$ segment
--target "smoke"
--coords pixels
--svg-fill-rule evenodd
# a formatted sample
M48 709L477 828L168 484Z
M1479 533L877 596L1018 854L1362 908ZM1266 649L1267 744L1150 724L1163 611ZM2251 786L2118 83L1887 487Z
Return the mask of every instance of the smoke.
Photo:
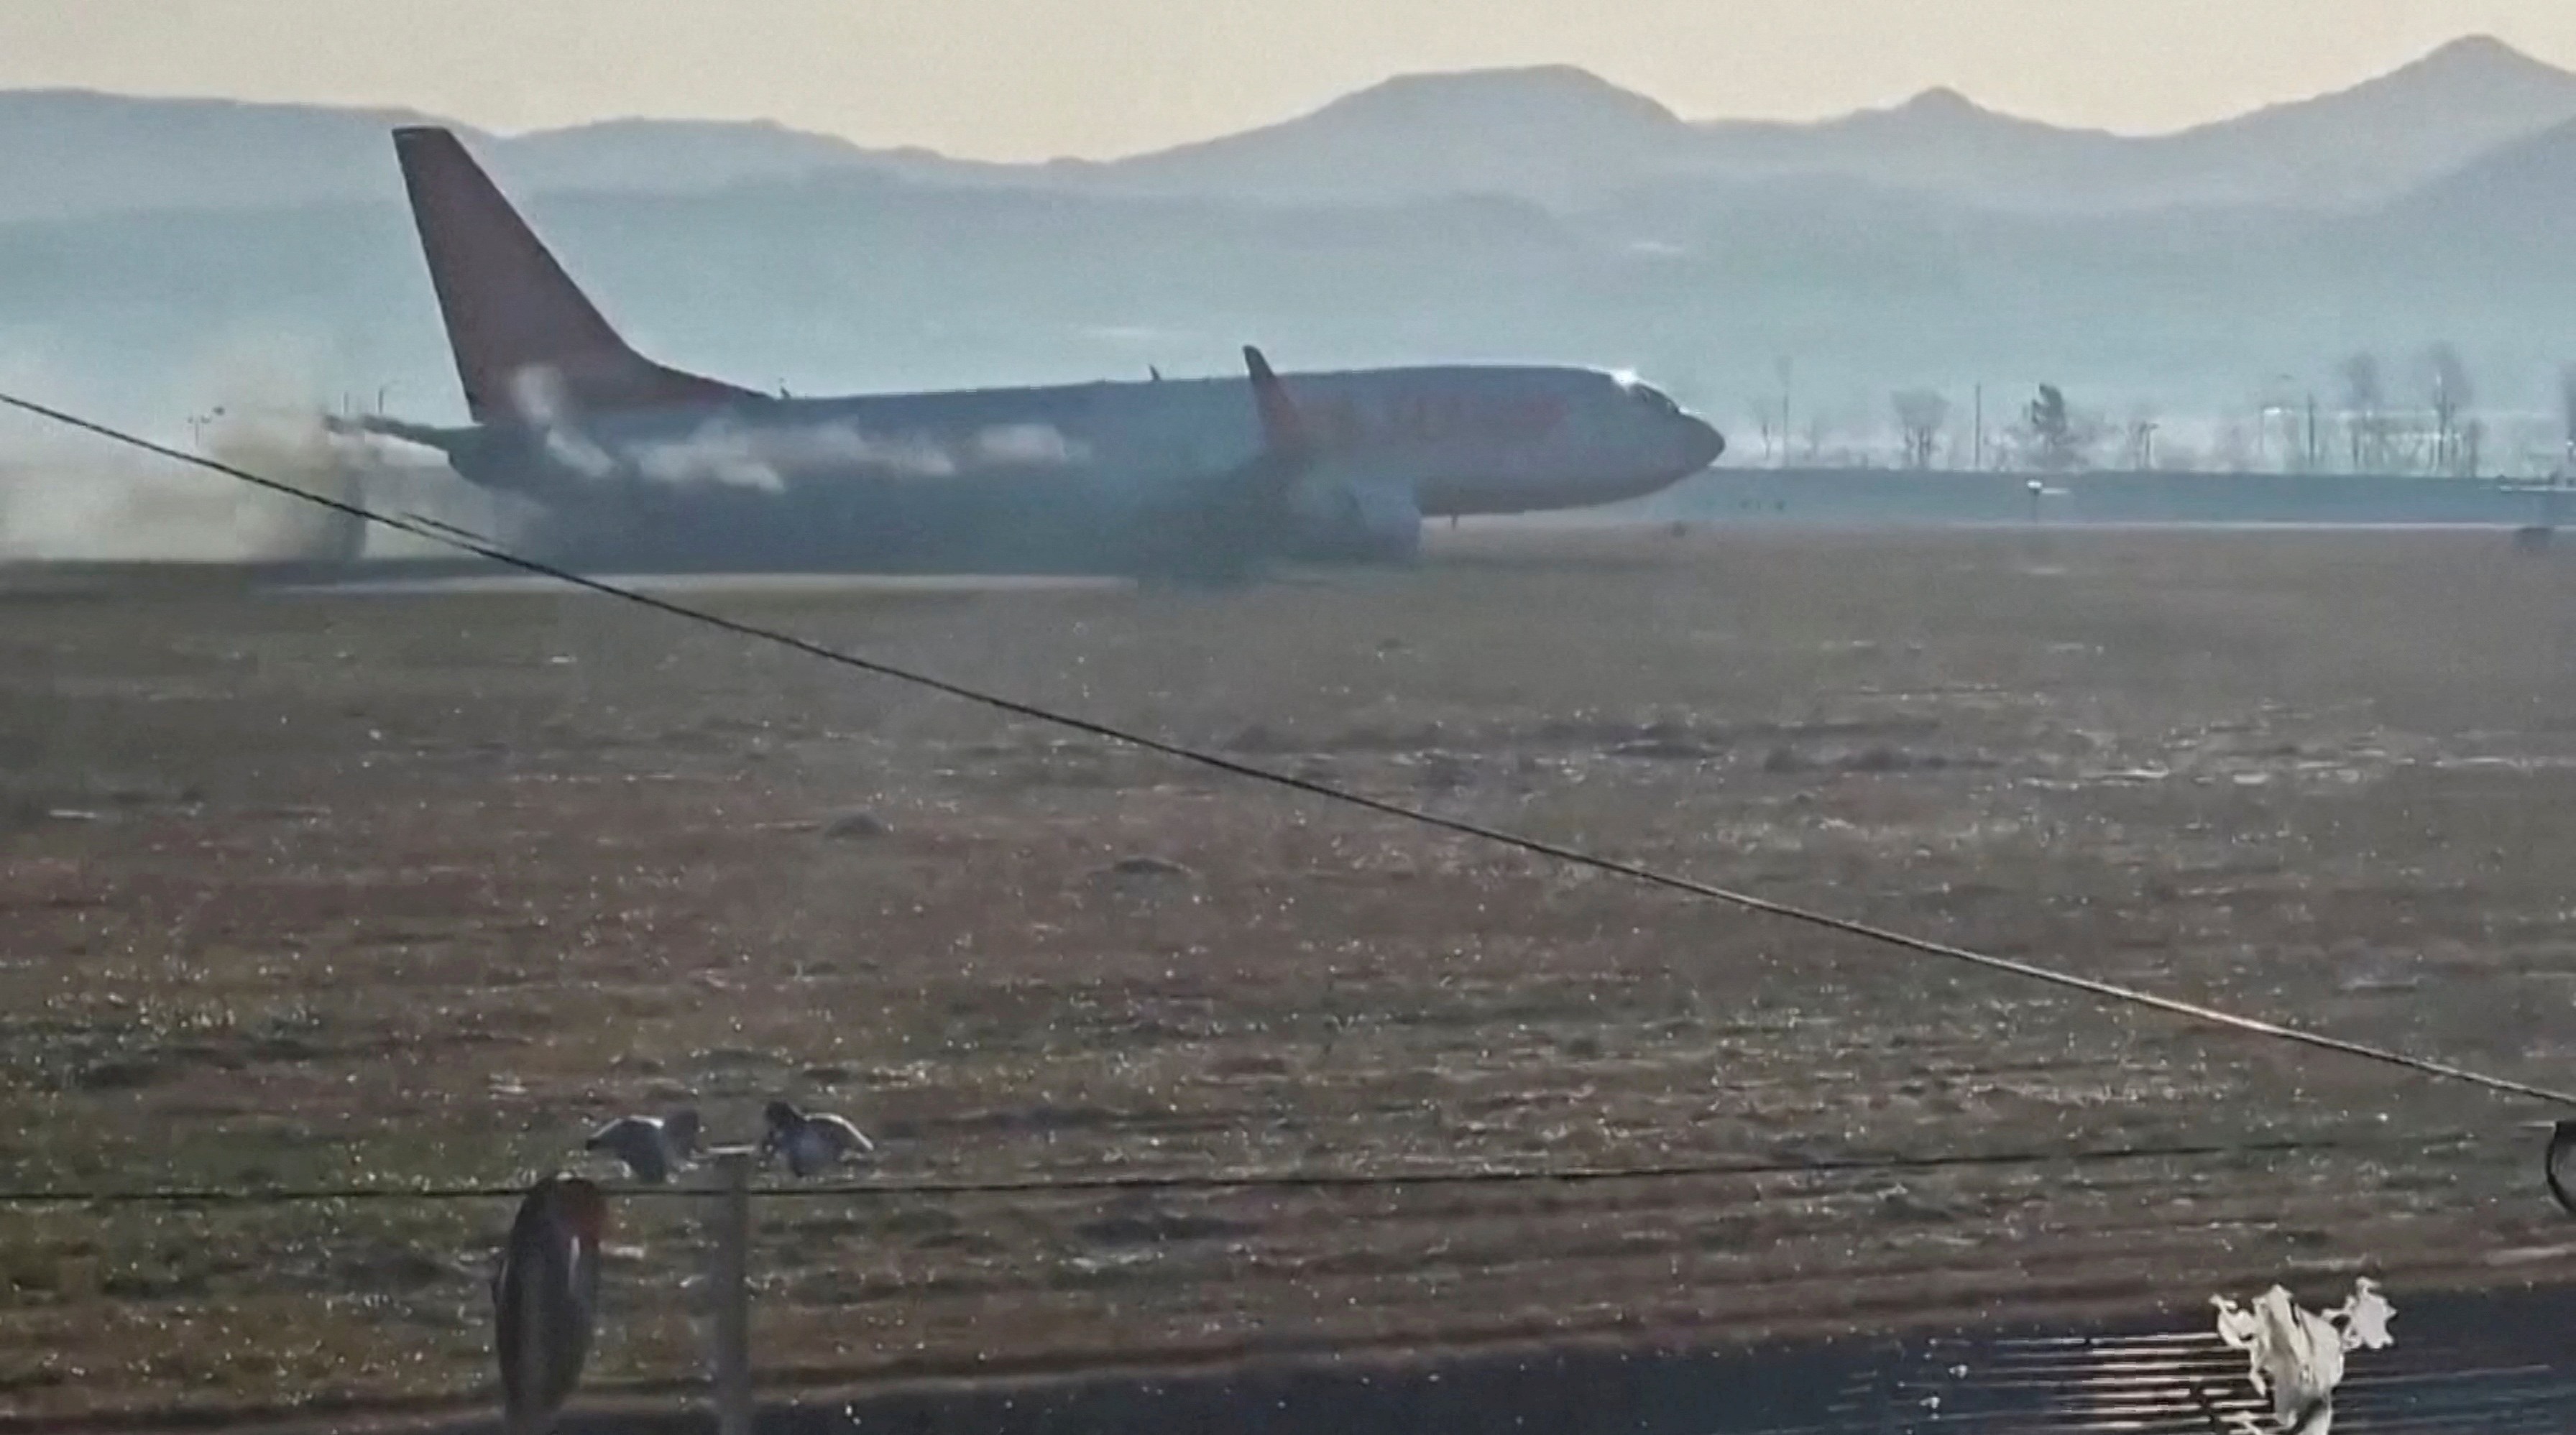
M996 468L1063 467L1084 462L1088 450L1049 425L1030 424L990 426L962 439L916 435L891 436L871 433L847 423L743 425L719 420L682 439L644 442L628 450L635 471L646 479L671 485L718 484L779 493L793 475L850 472L900 479L935 480Z
M931 480L992 468L1072 466L1088 459L1088 449L1047 424L990 425L961 440L946 436L873 434L845 421L744 424L728 418L714 419L683 438L620 442L614 454L584 429L562 374L550 366L530 366L512 376L511 400L514 413L538 434L552 459L585 478L598 482L625 475L672 486L713 485L779 493L798 474L854 472L886 477Z
M73 452L62 443L12 443L0 455L0 559L23 561L234 562L345 559L357 556L365 537L361 521L219 475L144 456ZM346 500L351 486L345 464L316 418L268 414L224 418L207 431L207 456L305 491Z
M852 469L908 478L943 478L955 475L961 467L951 450L927 439L883 439L840 424L750 428L714 423L685 439L641 444L633 451L637 469L644 477L667 484L716 483L777 492L785 488L785 474L821 468Z
M1009 467L1065 467L1086 461L1089 449L1046 424L991 425L965 438L871 434L847 422L769 423L746 425L727 419L712 420L684 438L621 443L614 455L583 429L560 372L537 365L517 372L511 386L512 409L538 434L550 456L575 473L597 482L627 474L670 486L717 485L777 493L794 474L816 472L853 472L908 479L945 479L970 471Z
M47 428L30 417L0 422L0 560L253 562L353 558L365 539L360 521L231 478L113 446L95 437ZM220 358L221 372L199 391L213 393L174 445L199 447L207 456L305 491L345 500L355 495L351 458L324 430L316 403L297 401L298 386L275 358ZM65 388L18 364L7 377L13 391L55 392Z
M604 480L616 474L616 461L581 432L570 405L568 388L560 373L551 367L537 366L518 370L511 379L511 401L522 421L540 433L550 456L575 472L594 480Z

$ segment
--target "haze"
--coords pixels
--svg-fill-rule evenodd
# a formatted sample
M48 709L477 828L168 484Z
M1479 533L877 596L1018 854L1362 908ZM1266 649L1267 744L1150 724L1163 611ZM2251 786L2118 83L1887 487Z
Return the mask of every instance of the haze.
M1663 100L1686 116L1809 118L1952 85L1997 108L2059 123L2141 132L2171 129L2350 84L2463 33L2487 32L2555 64L2576 64L2576 7L2559 0L2181 0L2125 6L2052 0L1824 0L1727 6L1696 0L1331 0L1215 5L1195 0L555 0L540 7L504 0L12 0L0 9L0 87L60 87L411 107L508 130L626 115L767 118L876 145L921 145L964 156L1006 159L1121 155L1281 119L1398 71L1541 63L1574 63Z

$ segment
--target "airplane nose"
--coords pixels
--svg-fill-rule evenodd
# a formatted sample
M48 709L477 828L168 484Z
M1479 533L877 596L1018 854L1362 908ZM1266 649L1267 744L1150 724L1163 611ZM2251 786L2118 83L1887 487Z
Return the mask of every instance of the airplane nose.
M1685 473L1693 473L1713 465L1726 451L1724 436L1711 425L1695 417L1685 415L1681 421L1682 429L1678 445Z

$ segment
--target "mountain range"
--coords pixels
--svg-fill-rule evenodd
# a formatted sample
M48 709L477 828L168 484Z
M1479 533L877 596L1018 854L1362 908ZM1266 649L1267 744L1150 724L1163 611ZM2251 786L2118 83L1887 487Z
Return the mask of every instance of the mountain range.
M1275 125L1115 161L1001 164L952 159L922 150L875 150L769 123L627 119L505 137L459 127L505 182L517 189L684 193L858 171L954 185L1301 203L1402 200L1451 194L1488 194L1577 209L1640 187L1771 179L1849 180L1971 205L2050 213L2215 205L2351 206L2391 197L2504 145L2576 119L2576 77L2485 37L2461 40L2354 87L2166 135L2131 137L1999 115L1946 88L1824 122L1686 121L1658 102L1566 66L1400 76ZM399 197L383 132L428 119L416 113L57 91L0 92L0 222L160 209L252 208Z
M1891 387L2059 380L2102 405L2228 405L2284 375L2327 386L2345 354L2379 349L2399 387L2411 357L2436 340L2457 344L2500 402L2555 389L2558 361L2576 355L2576 292L2559 249L2576 216L2576 77L2488 40L2471 38L2353 88L2172 134L2134 138L2002 116L1948 90L1815 124L1695 120L1571 67L1398 77L1276 125L1121 160L1011 165L876 149L767 124L627 120L525 135L464 134L623 328L670 360L760 385L859 389L1223 368L1250 338L1288 364L1539 357L1645 368L1735 429L1789 377L1802 413L1881 421ZM437 418L454 388L385 132L416 114L62 92L0 93L0 375L40 374L48 392L164 421L238 352L294 349L322 387L392 385L400 408Z

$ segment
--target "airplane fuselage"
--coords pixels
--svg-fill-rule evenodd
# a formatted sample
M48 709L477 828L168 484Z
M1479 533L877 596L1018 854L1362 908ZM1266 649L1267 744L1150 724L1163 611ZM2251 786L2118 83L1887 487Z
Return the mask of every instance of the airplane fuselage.
M1238 571L1272 556L1404 558L1418 550L1423 517L1604 503L1651 492L1713 462L1724 442L1651 386L1595 370L1559 367L1443 366L1278 376L1256 348L1245 348L1246 377L811 399L768 396L646 359L619 336L449 130L399 128L394 140L473 427L443 430L379 419L350 425L437 446L468 481L534 502L533 537L558 562L661 568L1007 568Z
M543 504L548 549L587 560L675 565L889 566L913 554L924 565L1120 566L1131 529L1157 524L1158 504L1196 480L1246 462L1263 443L1250 383L1241 379L1177 379L837 398L775 398L484 428L450 454L463 477ZM1646 385L1591 369L1537 366L1425 366L1282 376L1323 457L1299 487L1294 532L1280 546L1316 557L1395 557L1412 551L1422 516L1508 512L1610 502L1650 493L1706 466L1723 446L1713 432Z

